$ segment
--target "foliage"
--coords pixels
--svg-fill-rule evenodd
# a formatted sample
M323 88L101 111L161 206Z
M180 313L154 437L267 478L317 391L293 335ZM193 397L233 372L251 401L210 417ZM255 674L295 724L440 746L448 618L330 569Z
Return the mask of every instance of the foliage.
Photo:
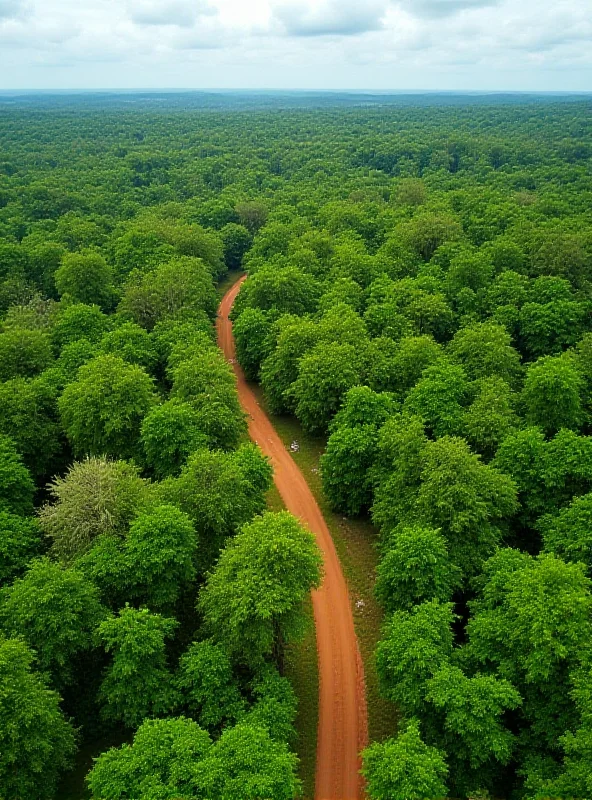
M174 315L181 310L187 309L206 312L210 317L214 317L216 306L216 298L209 271L204 263L198 258L184 256L165 262L146 274L132 274L125 288L119 308L122 313L130 316L135 323L151 331L158 322Z
M44 532L52 541L52 549L60 559L67 563L87 550L95 538L103 534L124 535L132 519L147 501L149 489L148 484L140 478L135 467L123 461L110 461L104 458L91 457L81 462L75 462L64 478L55 478L49 488L54 501L46 504L40 511L40 523Z
M261 658L274 653L281 653L284 645L300 636L304 619L303 599L310 590L319 586L322 560L312 534L307 531L287 512L264 514L242 528L240 533L225 547L216 566L201 593L199 602L207 627L211 634L228 648L230 652L252 664L257 664Z
M31 330L12 327L0 334L0 381L5 381L17 377L31 377L41 372L49 366L52 360L52 356L49 338L43 330Z
M200 426L201 419L197 410L189 403L173 399L153 408L144 418L141 429L141 439L147 464L152 468L159 479L177 475L189 456L197 450L207 446L208 438Z
M177 684L183 695L184 702L191 716L203 727L210 730L218 728L224 724L237 721L244 711L244 701L236 685L230 660L223 647L219 644L208 640L193 643L181 657L177 679Z
M0 695L0 782L5 800L20 800L27 797L49 800L53 798L60 773L69 765L76 749L74 729L61 712L57 693L48 689L42 676L33 670L34 654L23 641L16 639L0 639L0 684L2 688Z
M54 276L56 287L60 296L67 295L75 302L98 306L104 308L109 306L113 299L114 291L112 285L112 270L103 257L98 252L88 251L86 252L66 253Z
M103 704L102 712L107 719L118 720L131 728L138 726L145 717L167 714L175 704L176 696L171 675L166 664L165 641L173 636L177 623L175 619L151 613L148 609L135 609L127 605L117 614L102 621L97 630L97 639L112 656L111 664L107 667L99 692L99 698Z
M8 437L0 435L0 509L24 515L30 513L33 508L34 485L30 473L24 465L12 442Z
M37 653L39 668L51 674L56 685L64 686L73 680L73 661L77 654L91 648L93 631L104 615L96 588L77 570L65 568L46 559L41 559L31 563L30 567L22 578L18 578L9 586L0 591L0 623L4 632L9 636L20 637Z
M152 379L141 367L127 363L115 355L101 355L80 367L76 380L67 386L59 400L60 417L67 435L78 455L105 455L123 458L133 456L137 451L142 419L157 402Z
M0 586L4 585L23 573L27 564L34 556L38 554L41 547L41 534L37 520L30 518L22 517L7 511L0 510Z
M163 484L160 490L163 500L176 504L187 513L194 523L198 539L198 564L202 574L211 567L228 537L234 535L242 525L265 509L265 493L271 484L271 466L255 445L249 444L232 453L212 452L204 449L196 451L190 458L177 479Z
M445 538L438 530L430 528L398 526L388 538L387 543L384 547L385 555L378 565L375 591L380 602L387 611L406 610L424 601L437 600L443 603L451 600L453 590L460 582L460 569L450 562Z
M422 740L417 720L413 719L408 722L395 739L391 739L381 743L374 743L363 752L363 774L367 782L367 791L371 800L419 800L444 798L449 796L444 782L449 771L442 752L425 744Z

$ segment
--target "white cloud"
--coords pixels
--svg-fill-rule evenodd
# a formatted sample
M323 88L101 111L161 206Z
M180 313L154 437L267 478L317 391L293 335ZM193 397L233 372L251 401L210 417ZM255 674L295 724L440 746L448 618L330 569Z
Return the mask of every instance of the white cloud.
M208 3L201 3L194 0L170 0L163 2L156 0L133 0L129 5L129 11L132 21L140 25L156 26L171 25L182 27L191 27L200 16L215 14L215 8Z
M25 13L27 9L27 5L25 0L0 0L0 20L17 18Z
M337 88L395 89L441 88L592 89L592 15L587 0L441 0L169 0L0 0L0 89L21 86L139 86Z
M367 0L363 2L356 0L325 0L309 2L288 2L277 7L275 17L283 26L288 35L306 37L331 35L352 36L382 28L382 19L386 11L387 4L386 0Z

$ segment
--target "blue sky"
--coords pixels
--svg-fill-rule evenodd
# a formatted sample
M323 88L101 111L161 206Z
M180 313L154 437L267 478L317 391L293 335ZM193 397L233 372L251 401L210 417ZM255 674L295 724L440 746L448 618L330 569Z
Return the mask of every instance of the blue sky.
M186 88L373 89L592 91L592 0L336 0L0 0L0 89Z

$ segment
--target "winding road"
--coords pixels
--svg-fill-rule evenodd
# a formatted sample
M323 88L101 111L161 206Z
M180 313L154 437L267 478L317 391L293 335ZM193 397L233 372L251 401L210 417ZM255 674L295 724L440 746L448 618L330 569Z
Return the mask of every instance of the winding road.
M229 313L246 275L231 287L220 304L217 323L218 341L226 357L232 364L237 379L240 402L248 417L249 434L272 463L275 483L287 509L304 523L314 534L324 557L324 578L321 588L312 594L318 654L319 676L319 710L315 792L315 800L358 800L363 797L359 753L367 743L367 722L363 667L355 632L347 586L331 535L317 503L302 474L256 399L235 359L235 349Z

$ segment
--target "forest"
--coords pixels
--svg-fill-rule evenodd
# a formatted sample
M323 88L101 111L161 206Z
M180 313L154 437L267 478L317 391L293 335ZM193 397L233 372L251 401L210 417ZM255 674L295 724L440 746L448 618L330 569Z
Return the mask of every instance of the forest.
M93 756L78 797L100 800L290 800L304 794L295 743L298 696L284 669L286 650L306 629L306 598L323 580L322 556L312 534L294 516L271 505L272 466L248 434L232 368L216 344L215 319L222 290L247 272L232 313L237 359L273 417L290 417L325 449L319 466L324 496L339 516L372 521L377 565L371 581L384 618L374 662L383 696L393 705L392 736L371 742L361 755L361 767L369 800L589 798L592 787L592 100L584 98L415 99L405 102L300 99L184 104L182 97L9 98L0 103L0 795L3 800L63 800L65 784L90 746Z

